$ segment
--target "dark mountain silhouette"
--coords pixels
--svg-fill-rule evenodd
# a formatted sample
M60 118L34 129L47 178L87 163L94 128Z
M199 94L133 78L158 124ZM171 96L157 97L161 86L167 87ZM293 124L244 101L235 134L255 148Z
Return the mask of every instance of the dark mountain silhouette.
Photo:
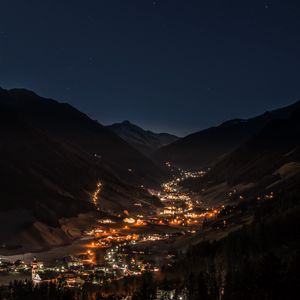
M152 161L144 156L108 129L67 104L62 104L52 100L40 97L34 93L26 90L6 90L0 89L0 179L1 183L0 194L1 203L0 214L13 216L20 215L19 211L25 211L18 220L13 217L2 220L1 225L0 240L9 241L7 234L10 238L25 230L33 232L32 226L37 222L53 228L60 228L60 218L65 217L71 217L77 214L96 210L91 200L98 181L102 182L103 186L99 206L103 211L114 212L133 211L135 201L143 203L143 209L151 209L160 205L159 200L149 194L141 185L150 186L156 186L164 174ZM37 233L35 227L34 236L42 235ZM61 242L65 240L60 232ZM14 228L14 234L9 230Z
M245 120L241 119L235 119L224 123L219 126L206 129L187 136L167 146L161 148L156 151L153 156L155 159L161 162L169 161L178 166L188 168L198 168L211 166L225 155L231 152L261 130L266 124L275 119L286 119L294 111L300 107L300 101L296 102L296 103L286 107L268 112L253 118Z
M160 171L154 163L134 149L123 140L106 128L97 122L92 120L87 116L68 104L57 102L53 100L40 97L34 93L26 90L15 89L2 93L7 96L2 98L2 102L20 114L34 126L46 132L57 140L66 143L84 152L88 155L94 156L117 171L119 176L127 179L128 175L128 169L133 170L134 176L130 179L141 183L145 183L144 181L155 183L156 179L160 174Z
M151 154L156 150L160 148L178 140L177 136L166 133L155 133L151 131L142 129L142 128L127 121L123 121L122 123L116 123L111 125L107 127L117 134L119 136L141 152L147 155Z
M300 109L293 111L289 118L272 120L264 128L217 163L208 173L205 177L185 182L184 185L189 188L201 193L203 200L216 201L228 199L228 192L234 190L240 195L242 194L248 198L263 195L272 192L279 194L288 194L293 193L297 195L300 191Z
M257 134L249 140L240 146L217 164L212 170L211 175L214 179L220 181L225 180L232 184L257 182L261 182L267 177L275 179L287 178L300 171L300 109L297 109L288 119L281 119L273 120L268 124Z

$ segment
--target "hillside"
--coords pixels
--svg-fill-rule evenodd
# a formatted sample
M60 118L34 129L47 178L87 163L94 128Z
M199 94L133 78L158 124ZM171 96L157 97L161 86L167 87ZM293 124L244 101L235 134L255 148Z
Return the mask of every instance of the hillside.
M177 136L166 133L155 133L151 131L142 129L142 128L127 121L123 121L122 123L116 123L111 125L107 127L114 132L119 136L141 152L147 155L151 154L156 150L162 147L174 142L178 140Z
M161 170L150 160L141 154L120 138L105 127L97 122L92 120L87 116L70 105L65 103L60 103L51 99L47 99L40 97L31 91L16 89L8 91L2 91L1 102L20 114L27 120L36 127L46 132L57 140L79 149L87 154L95 157L112 168L122 178L128 179L128 175L130 175L130 181L134 180L138 183L150 183L154 184L158 182L161 175ZM128 174L128 169L131 169L133 174Z
M166 267L164 277L164 284L168 289L177 288L182 291L187 291L188 299L261 299L277 299L292 298L297 291L298 283L299 250L300 176L300 108L287 119L277 119L272 121L250 139L220 161L201 179L191 179L184 182L183 186L188 187L200 195L199 200L204 202L208 205L222 207L216 219L207 220L197 238L180 260L170 267Z
M54 232L53 239L59 237L57 244L67 242L71 237L61 230L61 219L76 216L80 213L96 212L96 208L92 202L92 196L96 189L97 182L101 181L102 187L98 207L109 212L121 212L125 209L132 212L135 208L134 203L138 201L144 204L144 209L151 209L160 205L159 200L149 194L140 185L151 186L157 185L164 174L155 164L106 128L91 119L68 104L61 104L53 100L41 98L32 92L24 90L0 90L0 132L1 136L0 145L0 178L1 182L0 197L1 201L0 214L9 218L1 218L0 242L5 242L8 246L19 247L14 241L22 242L42 247L47 245L43 237L48 232Z
M201 193L202 201L208 201L232 200L241 195L248 197L260 197L272 193L299 193L300 171L300 144L298 136L300 135L300 109L297 109L288 119L280 119L274 120L265 126L262 130L221 160L210 170L206 176L199 180L191 180L184 183L185 186Z
M196 169L210 166L235 149L261 130L266 125L271 121L275 119L286 119L294 111L300 107L300 101L286 107L271 111L250 119L245 120L239 119L230 120L216 127L212 127L189 135L169 145L161 148L156 151L153 156L157 161L162 162L169 161L175 165L180 167Z
M257 134L248 141L239 147L216 165L212 170L211 175L214 179L220 181L225 179L231 184L242 183L261 182L266 176L273 177L278 177L287 178L294 175L294 171L298 169L298 165L300 161L300 142L298 137L300 136L300 110L296 110L287 120L280 119L272 121Z

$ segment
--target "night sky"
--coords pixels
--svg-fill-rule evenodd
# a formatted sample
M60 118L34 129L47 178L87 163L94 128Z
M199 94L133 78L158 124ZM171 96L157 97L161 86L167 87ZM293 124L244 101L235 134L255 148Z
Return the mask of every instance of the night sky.
M143 127L157 131L167 131L182 135L237 117L249 117L270 109L286 105L300 99L300 1L212 0L203 1L183 0L81 0L0 0L0 86L5 88L22 87L33 90L41 95L70 103L101 123L107 124L127 119Z

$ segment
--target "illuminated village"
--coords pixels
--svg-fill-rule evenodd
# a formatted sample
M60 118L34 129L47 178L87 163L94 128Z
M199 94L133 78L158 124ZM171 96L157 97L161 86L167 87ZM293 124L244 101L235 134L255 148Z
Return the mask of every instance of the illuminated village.
M114 280L118 280L126 276L134 276L141 275L144 271L158 272L166 259L170 265L177 256L170 252L171 245L178 240L189 237L202 230L202 225L205 220L215 218L220 210L216 209L203 209L200 205L193 201L189 194L181 192L178 183L185 178L203 176L204 172L182 172L170 182L163 183L161 191L150 191L161 199L163 207L153 214L147 215L136 214L128 216L124 213L124 217L108 216L98 219L96 227L86 232L87 242L84 252L76 255L72 253L57 260L55 265L46 265L34 258L32 262L26 262L19 260L12 262L2 259L0 272L16 274L20 273L31 274L32 280L36 283L47 281L64 282L67 287L79 286L86 282L91 282L95 284L101 284ZM99 182L91 199L95 205L100 201L102 184Z
M160 191L149 191L154 195L160 198L163 206L154 213L148 214L134 213L130 214L126 211L123 215L113 215L105 214L97 220L97 224L91 229L86 231L84 237L85 242L82 253L70 253L66 256L59 258L53 264L45 264L34 257L31 261L18 260L14 261L1 260L0 273L16 276L20 274L26 275L36 284L43 282L52 282L61 284L66 287L71 288L80 287L85 283L101 286L132 276L140 276L147 271L159 275L161 268L165 266L171 266L178 258L178 249L184 251L186 245L191 243L211 234L216 234L219 230L221 235L226 231L237 226L228 217L234 208L223 204L218 207L203 207L201 202L189 193L183 191L180 182L190 178L205 176L205 171L195 172L186 172L179 169L173 180L162 184ZM97 206L101 198L101 191L102 185L99 181L91 201ZM272 199L275 195L271 193L261 197L257 197L257 201L264 199ZM235 189L227 195L229 199L238 194ZM166 299L171 299L172 295L168 294ZM239 200L243 199L243 195L238 195ZM183 294L182 299L186 299Z

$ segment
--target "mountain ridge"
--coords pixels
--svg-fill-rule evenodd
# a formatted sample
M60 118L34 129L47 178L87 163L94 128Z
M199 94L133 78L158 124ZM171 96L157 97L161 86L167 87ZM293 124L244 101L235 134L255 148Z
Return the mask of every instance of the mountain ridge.
M143 209L154 209L161 205L159 199L150 195L142 186L157 186L165 173L149 159L133 148L123 140L106 128L68 104L62 104L54 100L41 97L34 93L26 90L1 90L0 91L0 120L1 124L0 133L0 179L1 183L0 194L1 203L0 213L9 212L14 216L18 210L25 210L24 220L19 220L19 226L15 226L17 221L12 218L1 222L0 238L0 242L9 242L7 234L15 241L23 241L20 236L26 236L26 241L35 241L36 229L54 231L56 236L62 236L58 240L59 244L69 240L68 234L61 232L61 219L74 217L81 213L96 212L96 208L92 200L98 181L102 183L100 198L95 204L103 211L122 214L125 209L130 212L136 211L135 202L143 202ZM32 247L47 247L47 241L42 238L46 235L41 232L39 242ZM39 226L34 224L44 224Z
M266 112L260 115L247 119L235 119L224 122L218 126L211 127L191 134L167 146L158 149L152 156L155 160L161 163L168 161L179 167L190 168L203 168L211 166L227 154L232 151L244 142L245 142L265 126L269 122L274 119L281 118L286 118L296 109L300 107L300 100L290 105L282 108Z
M174 135L166 133L156 133L152 131L148 130L144 130L144 129L134 124L127 120L122 121L124 122L119 123L115 123L106 127L111 130L138 150L146 155L150 155L156 150L177 140L178 140L178 137Z
M243 199L257 199L265 197L265 195L286 195L284 194L297 195L300 191L300 142L298 137L300 134L300 108L292 113L287 119L274 119L263 127L260 131L230 153L224 157L211 168L203 178L189 180L183 183L183 186L200 194L201 200L212 204L222 201L235 201Z

